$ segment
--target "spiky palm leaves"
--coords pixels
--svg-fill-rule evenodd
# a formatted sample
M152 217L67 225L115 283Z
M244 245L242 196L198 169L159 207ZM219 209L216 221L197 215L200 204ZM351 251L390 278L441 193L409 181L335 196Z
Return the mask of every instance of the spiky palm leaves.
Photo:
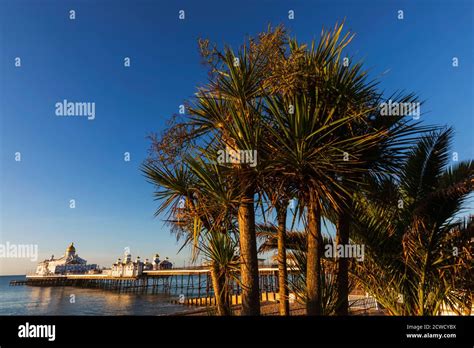
M381 303L392 315L438 315L445 306L458 313L467 309L466 295L472 292L472 283L459 282L459 278L466 277L472 270L472 264L466 264L466 260L472 260L472 229L469 236L469 229L460 229L455 217L459 212L466 197L471 193L474 176L474 168L471 162L463 162L447 168L450 155L449 146L453 130L448 129L444 131L432 133L422 138L417 145L410 153L401 173L399 181L389 179L373 183L371 194L358 197L356 213L358 217L356 240L366 245L364 262L357 263L354 273L359 283Z

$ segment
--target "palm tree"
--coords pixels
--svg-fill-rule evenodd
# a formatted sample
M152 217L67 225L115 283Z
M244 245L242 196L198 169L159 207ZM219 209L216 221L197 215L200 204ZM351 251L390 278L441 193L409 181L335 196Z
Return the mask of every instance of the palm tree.
M416 147L411 150L398 178L388 178L378 181L373 181L370 192L360 195L357 200L356 209L357 222L355 226L354 240L367 246L364 261L357 263L353 273L360 285L388 310L391 315L437 315L446 307L458 313L466 311L471 302L466 300L472 292L472 281L467 281L469 272L472 252L472 229L462 228L455 216L461 212L464 202L473 189L474 169L472 162L462 162L448 167L452 134L452 128L441 131L433 132L421 138Z
M179 162L168 165L166 161L157 160L142 164L142 171L151 183L156 186L155 197L161 204L154 215L158 215L169 209L169 217L167 221L179 237L184 237L183 247L187 245L192 245L193 262L201 252L211 261L211 274L218 315L231 315L228 289L231 278L235 277L236 271L239 265L236 245L233 238L237 233L235 225L234 196L233 186L219 165L208 160L196 159L185 155Z
M233 280L239 282L237 275L239 268L239 258L237 252L237 243L232 233L209 233L205 235L199 248L210 262L211 274L218 315L225 316L232 315L231 309L230 292Z
M287 212L288 200L284 199L280 199L275 203L278 225L278 265L279 299L280 303L279 307L280 315L287 316L290 312L288 294L288 280L286 247L286 229Z
M242 315L260 315L260 299L255 228L255 195L259 190L259 176L267 160L264 141L265 137L262 117L263 109L262 99L267 93L266 81L268 77L272 56L279 55L283 44L283 30L277 29L261 35L258 40L250 39L236 54L227 46L222 53L215 48L209 50L208 42L201 42L203 54L211 64L211 81L206 87L199 89L193 104L189 109L192 118L190 125L195 129L194 136L203 138L213 143L213 149L219 148L228 152L253 151L258 154L258 164L252 167L247 163L234 163L229 166L229 172L236 186L238 195L237 216L239 235L239 247L241 260L242 302Z
M257 225L257 238L259 233L261 234L262 228L266 227L275 228L277 235L277 253L278 275L279 303L279 309L280 315L285 316L289 315L290 311L288 293L288 286L287 246L287 222L289 198L292 194L288 186L285 185L285 176L274 172L263 172L264 182L259 186L263 187L263 192L265 193L259 202L263 209L265 208L264 198L268 197L268 203L269 207L268 212L276 211L276 221L277 225L269 224ZM266 214L262 214L264 218Z
M285 173L285 185L291 187L301 207L300 211L306 211L308 227L308 245L306 274L307 288L307 311L309 315L321 314L321 256L322 250L321 217L329 214L329 210L341 211L344 198L348 196L348 186L357 182L358 176L342 182L341 176L367 171L367 165L364 156L386 138L386 130L366 127L370 132L359 133L342 131L352 128L356 124L367 124L369 115L373 112L373 103L368 103L377 97L373 84L366 81L366 73L362 71L360 65L344 68L339 63L343 50L352 38L348 34L341 36L342 24L329 32L323 32L318 46L313 42L309 50L306 45L300 45L294 40L290 40L290 54L287 60L296 66L291 74L297 76L296 81L292 87L285 86L284 92L266 97L269 120L266 124L271 135L267 139L273 152L272 162L266 166L267 170L277 173Z
M325 217L331 220L336 227L336 245L348 245L350 241L351 227L353 216L355 193L365 190L365 182L396 174L405 157L406 151L416 143L420 133L430 131L433 127L420 126L420 122L414 122L403 115L387 117L377 114L383 98L376 91L371 92L355 87L352 81L341 81L341 87L345 92L346 99L349 95L354 108L357 105L367 105L369 111L365 120L355 119L350 123L338 129L341 137L348 134L355 136L369 135L378 132L383 135L377 140L377 145L366 149L367 150L363 155L366 170L343 173L338 178L345 188L347 193L342 195L341 200L338 205L340 209ZM336 273L338 297L336 315L348 315L349 275L348 271L349 261L347 257L338 257L337 262ZM410 94L404 96L400 95L392 96L389 99L397 103L418 103L414 95Z

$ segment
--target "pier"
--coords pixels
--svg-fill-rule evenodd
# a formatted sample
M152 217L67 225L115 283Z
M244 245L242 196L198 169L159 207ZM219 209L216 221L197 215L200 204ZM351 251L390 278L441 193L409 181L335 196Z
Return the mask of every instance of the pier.
M101 274L78 274L56 275L27 275L25 280L14 280L10 281L10 286L68 286L86 288L92 288L122 292L145 293L159 293L168 294L172 302L188 305L206 306L215 304L210 271L206 268L192 268L188 269L144 270L141 275L134 277L117 277ZM260 288L262 301L276 301L278 297L278 269L273 267L261 267L259 271ZM230 285L231 300L233 304L241 304L241 287L237 281L233 281ZM288 269L290 284L296 270Z

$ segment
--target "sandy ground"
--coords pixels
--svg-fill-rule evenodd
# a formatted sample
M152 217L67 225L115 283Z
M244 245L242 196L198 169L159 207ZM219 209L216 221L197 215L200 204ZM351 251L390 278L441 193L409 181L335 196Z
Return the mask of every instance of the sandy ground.
M266 316L278 316L279 312L278 303L274 302L262 302L261 305L261 315ZM197 307L196 310L192 310L181 313L174 315L197 316L204 316L215 315L215 310L211 307ZM290 305L290 316L306 315L306 310L304 305L296 302L291 304ZM358 310L351 310L349 315L371 315L369 316L386 315L382 310L371 309L367 310ZM240 316L241 306L237 305L233 307L233 315Z
M188 311L180 313L177 315L194 316L200 316L215 315L215 311L213 307L196 307L195 310ZM272 302L262 302L261 305L261 315L265 315L270 316L275 315L279 315L278 303ZM304 306L298 303L294 303L290 305L290 315L305 315L305 310ZM241 305L235 305L232 307L233 315L240 316Z

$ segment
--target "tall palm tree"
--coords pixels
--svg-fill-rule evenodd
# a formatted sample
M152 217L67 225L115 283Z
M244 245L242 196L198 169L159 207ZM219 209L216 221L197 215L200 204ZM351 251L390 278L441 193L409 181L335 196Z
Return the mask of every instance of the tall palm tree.
M438 315L445 306L460 314L471 304L466 299L472 291L472 282L458 280L468 275L472 265L472 229L460 228L456 216L461 212L464 202L473 189L474 177L474 168L471 161L462 162L448 167L450 155L450 145L453 131L449 128L442 131L433 132L423 137L411 151L398 178L387 178L377 182L373 180L371 192L359 195L356 206L357 225L355 223L354 239L358 242L366 245L364 261L356 264L353 274L364 289L375 297L392 315Z
M213 149L219 148L226 151L255 151L258 155L258 162L256 166L245 163L234 163L229 166L229 173L234 179L238 194L237 216L239 235L239 245L241 261L242 299L242 315L260 315L260 299L255 228L255 196L259 189L258 183L260 174L268 158L266 149L262 114L263 110L262 100L267 92L266 81L268 77L273 57L280 54L284 43L282 30L278 29L262 35L256 40L251 39L236 53L227 47L221 52L215 48L208 51L208 44L203 44L204 56L211 60L211 79L209 84L198 91L194 102L189 109L192 119L190 123L195 130L195 135L216 144Z
M294 40L290 40L290 55L288 59L296 66L294 73L297 77L293 87L282 93L268 96L266 101L269 117L268 128L271 135L267 139L274 153L272 161L266 169L285 174L285 184L293 188L302 207L301 211L306 211L308 227L308 245L306 274L307 288L307 314L312 315L321 314L321 263L322 251L321 218L329 213L328 208L339 211L341 207L341 203L348 194L348 183L339 179L344 175L367 171L364 156L385 138L386 129L373 129L369 132L358 134L354 132L342 132L355 124L368 123L367 117L373 110L373 104L366 103L369 98L374 98L374 85L366 80L366 75L358 65L342 69L339 63L343 50L352 38L348 34L342 36L342 24L332 31L324 32L317 46L314 42L309 49L306 45L300 45ZM346 181L353 185L356 181L357 177ZM349 95L344 94L351 88Z
M273 228L274 226L277 236L277 254L278 276L279 302L279 311L280 315L285 316L289 315L290 311L288 293L288 283L287 246L287 226L288 208L289 200L292 195L290 188L286 184L284 175L271 171L263 173L264 179L260 186L263 188L264 198L268 197L268 202L265 202L261 198L259 202L264 209L265 203L269 203L268 212L276 211L276 226L266 221L266 224L257 226L260 231L266 226ZM259 234L257 230L257 236Z
M279 199L275 204L278 226L278 265L279 299L280 303L279 307L280 315L289 315L290 311L288 293L288 277L286 247L286 230L287 232L286 224L287 216L288 200L284 199Z
M365 189L365 181L373 180L390 175L395 175L399 170L407 150L413 146L421 133L433 130L433 127L421 126L420 122L415 122L403 115L386 117L378 114L383 97L375 91L369 93L354 86L353 81L339 81L347 99L350 95L352 107L359 105L369 106L367 115L364 120L356 119L339 129L340 137L349 134L362 136L365 134L369 135L378 132L382 135L377 141L377 145L366 149L366 153L362 154L364 160L365 170L344 173L338 176L339 181L344 184L346 191L338 205L341 209L326 217L331 220L336 227L336 245L348 245L350 241L351 227L353 216L355 193ZM338 297L336 315L348 315L349 276L348 272L349 262L348 257L338 257L336 270L337 274L336 280ZM400 95L392 96L389 99L396 103L418 103L414 95L410 94L404 96ZM337 114L343 114L344 110Z

